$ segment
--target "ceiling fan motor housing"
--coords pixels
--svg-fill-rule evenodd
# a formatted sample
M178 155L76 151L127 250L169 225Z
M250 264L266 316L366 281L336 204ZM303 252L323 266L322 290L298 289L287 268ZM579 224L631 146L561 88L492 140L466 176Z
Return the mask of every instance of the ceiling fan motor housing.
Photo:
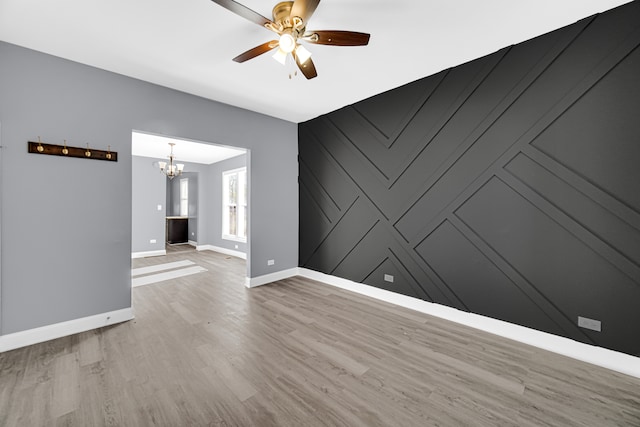
M306 23L299 17L295 17L291 16L291 12L294 2L292 1L279 2L272 10L273 18L273 22L280 28L280 32L291 33L296 39L299 35L304 34Z
M277 23L282 23L284 26L289 19L291 11L293 5L293 1L287 1L278 3L274 8L272 12L273 16L273 21Z

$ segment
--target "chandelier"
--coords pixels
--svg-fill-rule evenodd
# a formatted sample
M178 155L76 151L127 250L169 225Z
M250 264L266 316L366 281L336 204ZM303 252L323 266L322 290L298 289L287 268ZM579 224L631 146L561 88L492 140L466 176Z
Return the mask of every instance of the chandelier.
M168 155L169 160L169 164L167 167L167 162L161 161L157 163L159 163L160 171L170 179L172 179L181 174L184 168L184 164L174 164L173 145L174 147L175 143L168 143L171 147L171 151L169 157Z

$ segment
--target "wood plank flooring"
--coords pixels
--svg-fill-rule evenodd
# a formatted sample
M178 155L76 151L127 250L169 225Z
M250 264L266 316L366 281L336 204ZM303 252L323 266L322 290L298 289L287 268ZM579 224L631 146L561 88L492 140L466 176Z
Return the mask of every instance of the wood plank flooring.
M640 426L640 380L502 338L305 279L295 278L248 290L244 287L245 261L212 252L178 251L166 256L134 260L134 268L189 259L209 271L133 289L136 320L0 354L0 426L488 426Z

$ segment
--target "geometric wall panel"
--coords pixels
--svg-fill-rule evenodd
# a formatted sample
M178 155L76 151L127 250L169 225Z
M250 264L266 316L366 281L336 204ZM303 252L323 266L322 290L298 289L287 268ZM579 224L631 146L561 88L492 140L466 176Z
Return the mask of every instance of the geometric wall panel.
M562 213L569 217L570 221L581 226L590 233L594 234L603 243L616 250L619 255L623 255L628 261L636 267L640 266L640 227L636 228L617 216L615 210L611 210L597 202L598 194L586 194L578 190L558 175L566 174L565 179L570 179L572 175L556 165L555 170L551 171L520 152L505 168L511 173ZM633 268L624 269L632 278L635 274ZM623 206L618 205L618 209L627 209Z
M636 1L552 32L373 97L299 125L300 266L404 294L640 356L640 166L640 2ZM578 315L602 321L601 333L577 327Z
M534 145L554 159L601 188L636 211L640 211L640 182L635 177L640 164L640 91L640 49L635 49L627 58L614 68L573 106L537 138Z
M589 336L595 338L604 345L620 341L627 352L640 353L640 342L637 331L627 325L640 325L640 311L637 303L640 299L640 286L583 243L575 236L497 178L493 178L457 211L457 215L498 254L527 280L531 285L570 319L576 319L580 316L600 320L604 326L602 332L584 331Z
M420 80L396 89L382 94L376 99L365 100L353 107L379 134L384 146L388 148L393 144L398 135L405 127L407 123L422 105L435 88L436 81L430 80ZM387 107L386 111L381 111L378 105L380 102L385 103Z
M449 222L445 221L431 234L416 249L442 279L468 306L469 311L522 325L543 324L546 330L559 334L566 333L538 306L507 276Z

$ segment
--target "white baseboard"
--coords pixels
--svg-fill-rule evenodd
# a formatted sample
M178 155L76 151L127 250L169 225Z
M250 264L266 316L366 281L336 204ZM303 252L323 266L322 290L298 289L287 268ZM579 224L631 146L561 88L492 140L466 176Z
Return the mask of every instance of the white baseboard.
M209 250L232 256L246 260L246 253L238 251L220 247L212 245L197 245L196 248L197 251Z
M367 285L303 268L298 268L298 275L337 287L451 321L553 352L628 375L640 378L640 358L623 353L579 342L574 340L499 320L463 311L442 305L399 294Z
M251 278L247 277L244 285L248 288L252 288L270 283L299 275L298 268L294 268L290 269L284 270L260 276Z
M123 322L134 318L133 308L126 308L120 310L99 314L27 330L0 336L0 352L3 352L39 343L66 336L106 326Z
M162 256L166 255L166 250L155 250L157 251L136 252L132 252L131 257L132 259L157 256Z
M197 248L197 246L198 246L196 241L188 240L188 244L192 246Z

